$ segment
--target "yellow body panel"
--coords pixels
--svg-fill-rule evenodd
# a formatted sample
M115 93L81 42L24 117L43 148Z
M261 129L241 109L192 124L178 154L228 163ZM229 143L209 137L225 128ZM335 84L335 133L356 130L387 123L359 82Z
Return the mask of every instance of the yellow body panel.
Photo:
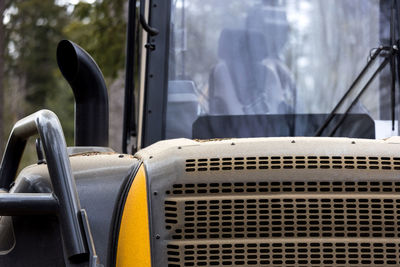
M150 251L150 241L149 228L146 177L143 164L136 175L128 194L124 208L121 223L118 243L117 256L117 262L116 266L124 266L147 267L151 266Z

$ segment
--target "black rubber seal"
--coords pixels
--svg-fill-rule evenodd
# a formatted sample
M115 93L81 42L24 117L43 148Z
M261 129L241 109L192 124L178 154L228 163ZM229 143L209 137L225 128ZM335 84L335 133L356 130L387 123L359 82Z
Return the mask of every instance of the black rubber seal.
M109 257L110 261L110 266L116 266L116 258L117 254L118 240L120 229L121 222L126 200L133 182L135 177L143 162L139 160L139 163L132 168L129 175L127 177L118 194L119 195L119 199L115 206L113 216L113 220L110 231L111 232L110 239L111 249L109 249Z

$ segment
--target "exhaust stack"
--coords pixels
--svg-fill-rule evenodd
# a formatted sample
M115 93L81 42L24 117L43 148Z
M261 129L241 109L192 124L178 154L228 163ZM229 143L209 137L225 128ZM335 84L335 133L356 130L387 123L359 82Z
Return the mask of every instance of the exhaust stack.
M57 51L57 60L59 68L64 77L70 85L73 91L75 99L75 146L97 146L108 147L108 142L109 113L107 88L102 74L98 66L89 54L83 49L76 44L68 40L63 40L58 44Z

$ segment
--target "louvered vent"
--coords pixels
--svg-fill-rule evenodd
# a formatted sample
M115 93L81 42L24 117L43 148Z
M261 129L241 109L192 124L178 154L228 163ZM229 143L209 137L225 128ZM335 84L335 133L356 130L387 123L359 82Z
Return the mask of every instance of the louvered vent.
M400 157L368 157L360 156L356 157L352 156L274 156L267 157L260 156L258 157L245 157L223 158L211 158L189 159L186 160L186 172L203 171L216 171L264 169L359 169L382 170L400 170Z
M192 266L298 266L302 267L317 266L399 266L399 244L387 242L347 242L328 240L324 242L287 242L281 239L280 242L238 243L208 243L192 245L178 245L172 244L168 245L168 257L169 267ZM181 258L185 258L183 265Z
M233 193L237 194L258 193L256 194L267 193L271 194L276 193L284 193L295 192L299 193L303 192L312 193L310 192L331 193L351 192L368 193L400 192L400 182L388 181L390 182L370 181L367 182L363 181L353 182L349 181L345 182L340 181L334 182L322 182L310 181L308 182L252 182L220 183L178 184L174 184L171 190L166 191L166 195L191 195L214 194L229 194Z

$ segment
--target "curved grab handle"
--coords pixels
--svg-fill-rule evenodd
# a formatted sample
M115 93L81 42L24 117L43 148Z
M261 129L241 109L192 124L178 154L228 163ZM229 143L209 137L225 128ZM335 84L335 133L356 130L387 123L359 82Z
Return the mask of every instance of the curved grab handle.
M78 195L73 177L69 159L66 148L66 144L61 125L57 117L53 112L46 110L41 110L17 122L13 128L9 138L5 152L1 163L0 172L0 189L4 189L9 190L10 184L14 181L18 168L27 140L33 135L38 133L42 142L49 173L53 189L59 205L58 214L66 252L69 259L80 259L88 255L85 239L85 234L79 219L81 210Z
M144 0L141 0L140 3L140 8L139 19L142 26L144 30L150 34L151 36L155 36L159 34L159 31L155 28L151 27L147 22L145 18L145 5Z

